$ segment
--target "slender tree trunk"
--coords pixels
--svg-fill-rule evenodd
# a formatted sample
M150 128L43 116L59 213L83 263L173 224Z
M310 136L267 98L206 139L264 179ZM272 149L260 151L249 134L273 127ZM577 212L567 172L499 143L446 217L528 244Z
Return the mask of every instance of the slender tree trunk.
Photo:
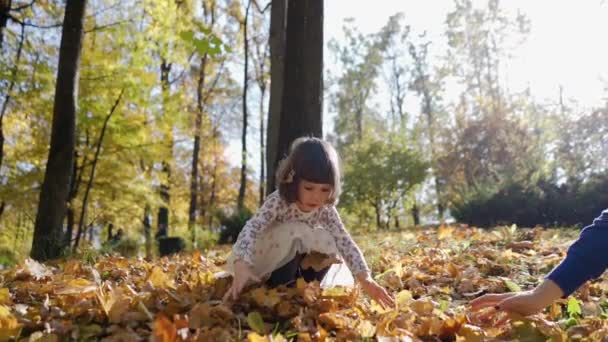
M213 127L212 141L213 145L212 150L214 161L212 176L211 192L209 200L206 207L206 211L211 211L207 209L210 209L214 208L216 199L216 195L218 167L219 161L217 150L217 141L219 138L219 127ZM214 215L211 212L209 215L209 227L211 227L213 222Z
M144 210L144 215L142 220L145 243L145 247L146 259L148 260L152 260L152 249L151 226L150 218L151 214L151 208L147 203Z
M0 0L0 53L2 53L4 34L7 24L12 4L12 0Z
M21 25L21 31L19 43L17 49L14 65L11 72L10 81L0 111L0 172L1 172L4 159L4 149L5 137L3 131L3 120L11 98L11 93L16 82L17 74L25 36L25 25ZM0 54L2 50L3 29L4 30L6 23L5 14L7 17L10 10L11 2L5 0L5 4L0 0L0 15L4 16L0 20ZM4 200L0 200L0 219L6 206L6 202Z
M95 176L96 166L98 162L100 153L108 122L114 113L119 104L121 99L124 92L124 88L120 93L113 106L110 112L105 119L96 145L96 149L93 161L92 162L91 170L83 198L77 234L75 240L74 247L75 251L78 247L81 236L84 229L88 199L93 182Z
M415 226L418 226L420 223L420 214L418 204L416 200L413 201L415 201L412 207L411 212L413 220Z
M374 206L376 217L376 224L379 230L380 229L382 228L381 215L381 210L380 201L376 200L378 201L375 201Z
M158 210L157 221L157 231L156 238L168 236L169 222L170 189L171 169L169 162L165 159L162 163L162 172L166 175L166 179L160 184L160 197L162 203ZM172 64L163 59L160 66L161 74L161 87L163 102L164 119L169 115L168 110L168 106L170 91L169 75L172 67ZM172 154L173 148L173 141L171 128L169 128L169 148L170 154Z
M84 23L86 0L67 0L60 46L50 146L44 178L41 189L31 252L31 258L42 261L58 257L62 251L62 227L66 210L75 142L75 131L78 79Z
M277 163L283 156L278 154L278 144L281 114L282 101L284 81L284 69L285 47L287 0L272 0L270 31L269 40L271 64L270 68L271 76L268 119L267 124L266 151L266 190L268 194L275 190L275 172Z
M259 191L259 203L260 207L263 204L265 196L265 183L266 179L265 174L265 137L264 107L265 95L266 87L260 87L260 143L260 168Z
M285 155L292 141L301 136L310 135L322 138L322 105L323 79L322 75L323 63L323 0L308 0L306 1L289 1L288 5L285 56L285 74L279 135L278 151L277 158ZM279 163L277 159L273 163Z
M197 88L197 111L195 119L194 136L191 175L190 200L189 213L188 227L190 231L193 245L196 243L196 229L195 225L197 216L197 199L199 195L199 185L198 166L199 162L200 146L202 123L204 111L203 101L203 93L205 81L205 72L207 60L207 53L201 58Z
M246 180L247 157L247 129L248 123L247 100L249 77L248 63L249 57L248 21L249 13L252 1L253 0L249 0L246 8L243 26L244 48L244 76L243 87L242 104L243 112L242 143L241 177L237 205L239 209L243 208L245 199L247 179Z

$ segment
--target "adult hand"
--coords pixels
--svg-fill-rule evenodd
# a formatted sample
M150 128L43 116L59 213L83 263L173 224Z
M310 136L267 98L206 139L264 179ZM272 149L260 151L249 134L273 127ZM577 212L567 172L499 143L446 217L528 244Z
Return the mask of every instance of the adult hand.
M507 311L517 313L524 316L532 315L541 311L555 300L563 296L563 292L559 286L552 281L547 279L543 283L533 290L513 293L495 294L487 294L470 301L472 311L480 310L484 308L493 307L498 311Z

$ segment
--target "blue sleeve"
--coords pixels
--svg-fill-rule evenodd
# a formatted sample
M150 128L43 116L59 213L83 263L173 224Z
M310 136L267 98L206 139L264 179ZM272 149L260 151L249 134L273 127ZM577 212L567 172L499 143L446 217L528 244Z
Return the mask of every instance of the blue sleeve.
M605 271L608 266L608 210L604 210L601 216L594 220L593 224L584 228L580 235L579 239L570 246L566 257L547 277L558 285L564 293L564 298L572 293L588 280L598 277Z

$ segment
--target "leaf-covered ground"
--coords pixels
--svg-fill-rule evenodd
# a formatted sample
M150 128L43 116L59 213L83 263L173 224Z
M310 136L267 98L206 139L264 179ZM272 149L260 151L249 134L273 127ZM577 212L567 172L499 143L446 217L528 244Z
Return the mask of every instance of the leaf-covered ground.
M394 310L383 310L356 289L338 288L321 290L317 283L298 282L295 288L267 289L260 287L248 289L237 303L227 305L220 300L228 285L227 280L215 280L213 273L220 270L229 248L221 248L202 255L196 252L150 262L113 257L100 258L95 261L70 260L42 265L30 260L2 274L0 286L0 342L17 335L17 340L88 340L127 341L147 340L166 341L289 341L375 340L382 341L451 341L520 340L524 341L599 340L608 335L608 323L606 319L608 282L602 278L587 284L572 297L555 303L541 314L527 318L510 316L506 323L498 325L505 317L493 315L488 318L468 310L467 301L485 292L503 292L534 287L559 261L578 232L573 231L536 229L528 230L506 227L488 231L462 227L441 228L362 236L357 239L374 270L377 279L395 295L398 305Z

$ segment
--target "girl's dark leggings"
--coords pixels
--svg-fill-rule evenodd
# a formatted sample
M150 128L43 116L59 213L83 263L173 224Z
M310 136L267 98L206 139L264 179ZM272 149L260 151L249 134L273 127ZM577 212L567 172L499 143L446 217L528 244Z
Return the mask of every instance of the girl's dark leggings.
M315 280L317 281L321 281L330 268L328 267L318 272L311 268L307 269L302 269L300 265L306 254L297 254L292 260L283 266L273 271L266 283L271 288L281 285L291 286L295 285L295 281L300 277L304 278L305 281L310 282Z

